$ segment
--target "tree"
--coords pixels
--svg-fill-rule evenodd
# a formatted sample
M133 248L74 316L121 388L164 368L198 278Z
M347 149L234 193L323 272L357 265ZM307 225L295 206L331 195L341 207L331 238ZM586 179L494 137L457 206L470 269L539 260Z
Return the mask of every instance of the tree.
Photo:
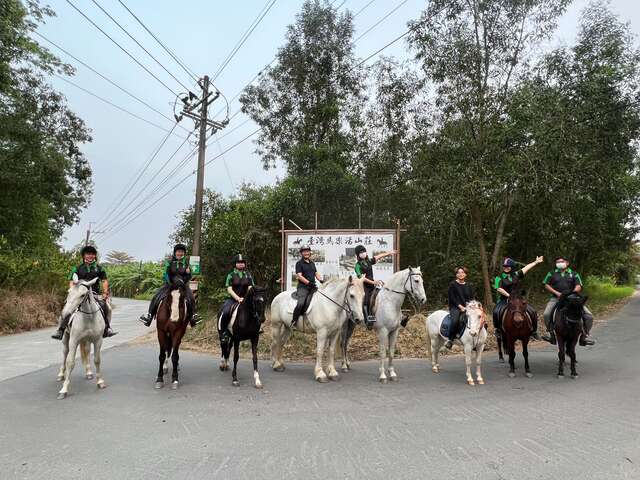
M117 265L123 265L135 262L135 258L127 253L123 251L118 251L112 250L106 255L105 259L106 263Z

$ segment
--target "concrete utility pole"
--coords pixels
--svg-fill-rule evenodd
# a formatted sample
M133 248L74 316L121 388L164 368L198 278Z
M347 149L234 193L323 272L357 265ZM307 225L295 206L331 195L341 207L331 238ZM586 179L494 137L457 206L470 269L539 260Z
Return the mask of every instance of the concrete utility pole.
M190 92L188 96L182 99L184 106L180 116L176 116L176 120L180 121L184 115L194 120L196 125L196 129L199 129L199 142L198 161L194 218L194 234L192 248L192 256L200 256L202 223L204 176L207 130L210 126L212 130L212 134L228 125L228 118L221 122L208 119L208 108L220 95L220 91L209 92L209 77L205 75L198 83L202 91L202 96L196 103L191 104L197 97Z

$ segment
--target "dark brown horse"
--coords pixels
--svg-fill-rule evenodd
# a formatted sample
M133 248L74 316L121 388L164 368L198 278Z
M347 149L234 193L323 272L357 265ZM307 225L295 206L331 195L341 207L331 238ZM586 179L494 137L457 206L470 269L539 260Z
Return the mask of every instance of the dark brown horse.
M578 374L576 370L576 346L583 331L583 322L582 318L584 305L588 297L580 295L576 293L572 293L566 296L563 295L560 299L557 307L553 314L554 329L557 341L559 362L558 367L558 378L564 378L564 373L565 353L569 355L571 362L570 366L571 372L571 378L578 379Z
M533 320L530 316L535 314L528 306L526 299L518 294L513 293L510 296L506 307L504 311L502 323L504 349L509 355L509 377L515 377L515 345L516 341L520 340L523 350L523 355L525 363L525 375L531 379L532 375L528 359L528 344L530 336L533 331ZM502 355L501 349L499 354Z
M178 373L179 375L179 348L187 327L188 323L187 315L186 296L182 289L189 287L182 285L180 286L176 285L171 288L170 293L163 299L158 309L156 317L157 333L160 350L159 359L159 368L155 386L156 390L164 387L164 374L168 372L168 356L172 361L172 389L177 389L179 384Z

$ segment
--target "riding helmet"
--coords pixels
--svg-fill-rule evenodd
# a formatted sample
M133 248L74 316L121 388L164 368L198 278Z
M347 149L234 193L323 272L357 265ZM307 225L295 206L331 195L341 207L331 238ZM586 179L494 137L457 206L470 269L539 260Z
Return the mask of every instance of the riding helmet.
M234 256L232 262L233 264L242 263L247 264L246 259L243 254L238 254Z
M355 247L355 254L356 256L361 255L359 254L367 251L365 247L363 245L359 245Z
M173 251L174 255L179 250L181 250L185 252L186 255L187 249L186 245L179 243L174 246Z
M309 245L305 244L300 247L299 252L302 253L304 251L311 251L311 247Z
M508 257L504 258L503 267L510 267L512 268L516 266L516 262L512 259Z
M559 255L554 258L554 263L558 261L559 260L563 260L568 263L569 263L569 259L565 256L561 255Z
M83 256L88 253L92 254L97 255L97 251L95 247L91 245L85 245L80 251L80 255Z

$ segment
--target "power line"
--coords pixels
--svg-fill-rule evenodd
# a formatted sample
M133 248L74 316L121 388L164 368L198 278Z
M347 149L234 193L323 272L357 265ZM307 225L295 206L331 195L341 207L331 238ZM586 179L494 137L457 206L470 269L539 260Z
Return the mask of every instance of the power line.
M175 96L178 94L168 86L130 53L115 40L92 20L74 4L69 0L65 1L70 5L88 21L112 42L119 48L137 64L142 68L157 81Z
M182 139L186 138L180 135L173 132L173 128L169 130L128 110L98 95L92 92L64 77L58 74L53 73L54 76L66 82L90 95L135 118L151 125L159 129L172 134Z
M404 0L394 8L385 15L377 22L364 32L360 35L354 40L354 43L357 42L363 37L379 25L391 15L408 2L408 0Z
M241 37L241 38L224 61L213 76L211 82L215 81L233 58L250 36L276 2L276 0L268 0L267 4L263 8L246 32Z
M196 74L179 58L144 24L141 19L124 4L122 0L118 0L119 2L133 17L156 41L178 64L191 78L197 82L199 80Z
M110 19L132 40L150 57L168 74L179 84L189 92L189 88L175 76L171 72L133 36L113 17L95 0L91 1Z
M377 0L371 0L357 12L355 13L353 17L354 19L358 16L366 9Z
M52 45L83 66L102 78L109 83L140 103L171 122L175 120L167 116L146 102L113 81L98 71L66 50L34 29L33 33L37 35ZM189 130L179 125L185 131L189 132Z
M116 198L120 197L119 200L115 206L108 213L104 219L97 222L105 228L107 222L112 216L123 202L143 174L156 157L169 138L169 133L163 137L163 138L159 144L154 150L149 159L140 169L132 182L130 182L129 186L123 188L124 193L120 193ZM172 132L175 127L177 123L173 125Z
M107 236L103 241L113 236L138 218L144 213L151 208L177 188L188 179L195 174L195 170L184 177L161 196L131 219ZM219 154L207 161L204 165L208 165L216 159L221 157L241 144L260 131L262 129L257 129Z

